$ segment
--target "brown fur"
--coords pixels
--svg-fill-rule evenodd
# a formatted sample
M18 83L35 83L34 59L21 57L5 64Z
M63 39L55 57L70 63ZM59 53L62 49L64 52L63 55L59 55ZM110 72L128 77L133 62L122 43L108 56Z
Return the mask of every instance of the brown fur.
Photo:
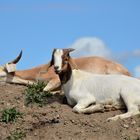
M126 75L131 76L131 75L126 68L119 64L105 59L100 57L83 57L85 58L80 58L74 59L76 64L79 69L85 70L89 72L92 72L102 74L119 73ZM49 65L50 64L45 64L47 65L41 65L41 66L26 70L22 70L18 71L15 72L15 75L23 79L29 80L36 81L37 77L44 79L50 79L54 78L56 74L55 74L53 66L51 66L46 72L46 70ZM39 74L40 72L40 76Z

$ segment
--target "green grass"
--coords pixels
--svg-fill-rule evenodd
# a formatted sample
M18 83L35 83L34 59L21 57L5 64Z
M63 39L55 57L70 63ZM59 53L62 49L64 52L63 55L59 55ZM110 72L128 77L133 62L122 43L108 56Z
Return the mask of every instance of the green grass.
M20 130L17 130L13 132L9 135L11 136L9 136L4 140L22 140L25 136L26 138L26 133Z
M22 113L21 113L14 107L12 108L8 108L3 110L2 113L2 117L1 118L2 122L9 123L10 122L14 122L18 119L16 118L22 117Z
M44 87L45 89L46 84L43 82L38 82L37 84L29 85L28 86L27 90L26 88L25 91L25 105L28 105L34 103L39 104L37 105L41 106L47 103L47 98L52 96L53 95L49 92L43 91Z
M135 139L131 139L130 137L126 140L140 140L140 137L139 137Z

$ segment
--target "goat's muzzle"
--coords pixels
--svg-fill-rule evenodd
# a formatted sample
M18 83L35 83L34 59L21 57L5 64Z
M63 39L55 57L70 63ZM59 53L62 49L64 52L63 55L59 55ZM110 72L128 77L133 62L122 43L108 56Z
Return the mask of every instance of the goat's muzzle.
M54 66L55 73L58 74L62 71L61 70L60 71L58 66Z

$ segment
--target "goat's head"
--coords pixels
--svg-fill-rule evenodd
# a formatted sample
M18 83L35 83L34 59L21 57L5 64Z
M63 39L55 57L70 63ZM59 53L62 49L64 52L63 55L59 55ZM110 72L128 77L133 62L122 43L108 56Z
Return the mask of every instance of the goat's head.
M63 72L67 69L70 58L70 57L69 53L75 50L70 48L68 49L54 49L52 56L51 65L51 66L54 65L54 69L57 74L61 73L63 70Z
M9 75L11 78L12 75L12 73L13 75L16 69L15 66L16 66L16 62L17 64L18 62L22 56L22 50L19 55L18 54L17 58L10 62L4 65L5 66L0 66L0 81L2 82L6 82L6 81Z

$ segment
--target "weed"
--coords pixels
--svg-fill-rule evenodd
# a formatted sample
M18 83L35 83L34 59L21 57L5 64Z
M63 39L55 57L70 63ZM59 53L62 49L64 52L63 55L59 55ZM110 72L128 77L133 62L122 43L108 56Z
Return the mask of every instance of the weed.
M140 140L140 137L139 137L135 139L131 139L129 136L127 140Z
M49 92L43 91L44 87L45 89L46 84L43 82L37 82L37 84L29 85L28 86L27 90L26 88L25 91L25 105L29 105L31 103L36 103L40 106L42 106L42 105L47 103L47 98L52 96L53 95Z
M11 108L8 108L3 110L2 113L2 118L1 116L2 122L8 123L10 122L14 122L18 119L16 118L22 117L22 112L21 114L18 110L17 111L15 107Z
M20 140L24 138L25 136L26 138L26 133L20 130L17 130L13 132L9 135L11 136L9 136L4 140Z

